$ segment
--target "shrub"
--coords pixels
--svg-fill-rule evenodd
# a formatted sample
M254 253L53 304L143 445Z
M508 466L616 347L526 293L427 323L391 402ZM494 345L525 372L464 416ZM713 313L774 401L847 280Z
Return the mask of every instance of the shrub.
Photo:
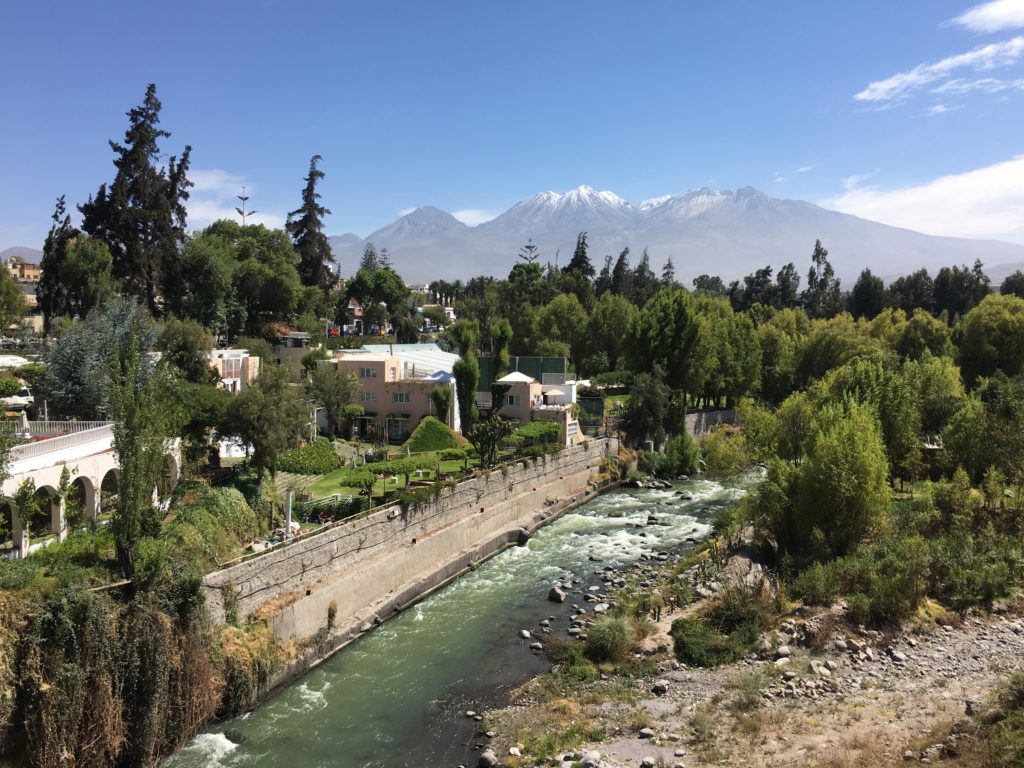
M455 433L442 422L432 416L426 416L420 422L402 447L413 453L434 452L461 448L467 443L466 439Z
M301 447L286 452L278 459L277 468L282 471L307 475L323 475L341 467L341 460L330 441L324 438L319 438L313 442Z
M6 376L2 376L0 379L0 397L9 397L15 395L20 390L21 385L17 378Z
M693 474L699 469L700 451L695 441L685 431L670 439L665 448L665 463L663 470L669 474L675 475L682 474Z
M831 606L840 593L836 571L830 564L814 563L797 577L790 586L791 592L809 605Z
M673 621L671 631L674 641L674 650L677 660L690 666L713 667L736 661L744 655L746 649L738 640L720 633L699 619L685 618Z
M0 560L0 589L11 590L17 590L25 588L35 582L38 576L37 570L31 561L26 559L16 559L14 560Z
M738 428L726 425L719 425L700 442L700 453L704 460L708 475L713 478L727 479L736 475L750 464L750 457L747 451L745 438Z
M870 599L866 594L857 592L847 596L847 615L850 621L856 625L863 625L869 623L870 613Z
M624 658L635 637L633 628L629 621L623 617L606 614L595 620L588 629L585 650L587 657L598 662L619 662Z

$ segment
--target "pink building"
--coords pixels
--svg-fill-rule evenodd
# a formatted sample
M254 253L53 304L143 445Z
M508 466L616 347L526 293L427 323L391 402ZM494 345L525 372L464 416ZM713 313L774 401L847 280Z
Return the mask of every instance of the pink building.
M336 365L338 369L352 373L357 377L362 387L359 403L365 410L364 416L360 419L359 432L364 435L372 427L382 425L385 429L390 442L403 442L426 415L438 416L431 394L435 387L445 387L451 390L451 405L444 421L452 429L458 432L460 425L456 403L454 379L449 372L442 370L427 370L395 354L367 352L363 350L340 351L335 359L320 364Z
M218 386L231 392L238 392L245 388L259 375L261 359L244 349L214 349L209 354L210 366L216 370L220 378Z
M507 387L501 404L491 403L492 410L502 417L518 421L523 424L538 420L556 420L561 425L561 436L565 445L570 446L580 442L584 439L578 421L573 415L576 392L576 382L560 384L542 384L531 377L520 372L513 372L499 379L494 383Z

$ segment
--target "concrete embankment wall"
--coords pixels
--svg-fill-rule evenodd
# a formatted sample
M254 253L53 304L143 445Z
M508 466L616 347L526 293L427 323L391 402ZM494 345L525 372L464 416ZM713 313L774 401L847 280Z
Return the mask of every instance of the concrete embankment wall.
M225 593L231 591L240 619L264 607L282 641L306 641L300 658L276 676L273 686L288 681L361 633L377 616L381 621L519 538L523 527L531 531L596 492L587 486L605 454L618 452L616 439L592 440L553 456L543 457L477 476L441 493L437 499L406 511L395 505L240 564L208 574L204 579L207 607L215 621L225 620Z
M717 411L703 411L690 413L685 416L686 429L691 436L698 437L708 433L721 424L731 425L736 423L736 410L719 410Z

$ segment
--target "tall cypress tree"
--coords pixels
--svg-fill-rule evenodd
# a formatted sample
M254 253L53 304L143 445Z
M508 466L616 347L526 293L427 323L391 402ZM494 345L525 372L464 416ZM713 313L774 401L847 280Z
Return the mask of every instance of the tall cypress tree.
M578 236L577 243L571 261L563 270L564 273L570 273L575 272L589 279L593 278L595 274L595 270L590 260L588 255L587 232L581 232Z
M326 176L318 167L321 156L315 155L311 158L309 173L305 179L306 185L302 193L302 206L288 214L286 229L291 236L299 257L298 271L303 284L307 286L318 286L326 292L331 288L333 281L330 265L333 256L328 239L324 233L323 217L332 213L318 202L321 196L317 191L317 184Z
M185 239L186 204L192 184L187 177L191 147L186 145L180 158L171 156L166 168L157 165L160 154L158 140L172 136L169 132L158 128L161 103L157 98L155 84L149 84L143 104L128 111L129 127L125 134L125 144L109 141L115 156L116 175L110 186L102 184L95 195L78 207L83 217L82 228L87 234L106 243L112 255L114 276L121 281L126 294L142 299L155 317L162 313L165 301L174 299L181 286L179 248Z
M45 240L40 267L42 273L36 289L38 303L43 314L44 332L49 334L53 318L66 313L68 305L67 291L60 279L60 269L66 259L69 245L81 233L70 224L70 216L66 214L65 203L65 195L58 198L52 218L53 223Z

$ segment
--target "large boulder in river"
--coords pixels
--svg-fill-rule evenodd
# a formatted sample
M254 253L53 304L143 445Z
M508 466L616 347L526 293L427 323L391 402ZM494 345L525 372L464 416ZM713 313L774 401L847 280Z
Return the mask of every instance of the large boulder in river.
M567 599L567 593L557 586L553 586L548 593L548 600L553 602L562 603Z

